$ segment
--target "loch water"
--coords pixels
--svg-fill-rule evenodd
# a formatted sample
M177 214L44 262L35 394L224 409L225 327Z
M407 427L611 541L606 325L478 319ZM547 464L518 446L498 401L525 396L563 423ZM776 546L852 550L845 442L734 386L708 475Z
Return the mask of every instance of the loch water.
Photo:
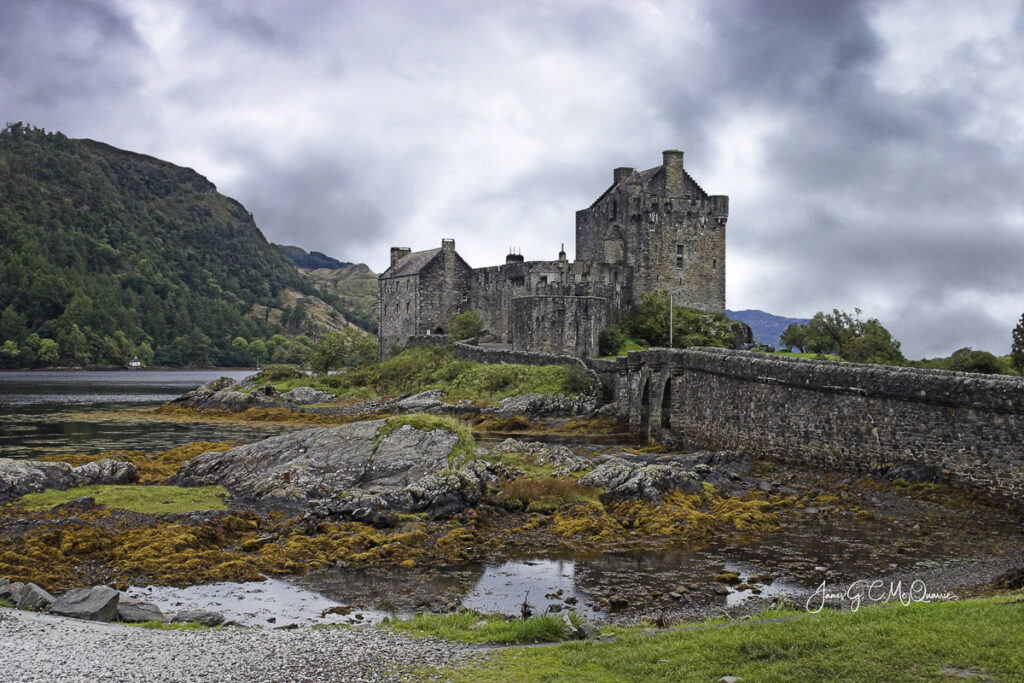
M137 450L157 452L196 441L229 441L248 442L281 431L284 427L264 425L242 425L212 422L186 422L160 418L153 410L178 396L220 376L227 376L237 380L252 374L251 370L214 370L41 371L19 372L0 372L0 457L26 458L67 453L94 454L112 450Z

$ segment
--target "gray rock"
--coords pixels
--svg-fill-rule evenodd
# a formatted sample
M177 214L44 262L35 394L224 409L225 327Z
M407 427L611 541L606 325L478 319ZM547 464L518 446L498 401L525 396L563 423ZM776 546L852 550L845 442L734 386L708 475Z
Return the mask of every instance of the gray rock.
M279 395L281 398L291 403L298 405L303 405L328 402L338 398L330 393L314 389L311 387L301 386Z
M444 391L437 389L432 389L401 399L396 403L396 407L403 412L433 412L441 408L445 405L442 400L445 395Z
M738 683L744 679L742 677L732 676L723 676L718 679L718 683Z
M137 480L135 464L106 459L75 467L63 462L49 462L0 458L0 503L10 502L28 494L50 489L64 490L78 486L130 483Z
M592 471L580 478L579 483L584 486L608 489L601 497L603 501L627 498L657 502L666 493L673 490L695 492L703 490L704 484L708 483L718 488L741 488L755 486L754 482L745 479L738 473L749 470L751 462L748 455L731 452L710 453L699 452L694 454L678 455L630 456L624 454L607 460Z
M173 617L172 622L177 623L187 623L196 622L209 627L221 625L225 620L224 616L220 613L206 610L197 609L193 610L186 610L178 612Z
M426 431L405 425L382 437L377 436L385 420L372 420L330 428L316 428L288 433L226 451L203 454L186 463L170 482L179 485L223 485L236 496L276 507L306 509L312 517L343 517L386 527L395 523L389 511L424 511L442 515L478 501L491 484L497 484L496 467L474 461L462 466L451 457L459 436L445 428Z
M37 611L42 610L49 606L55 601L54 597L44 589L33 583L29 583L24 585L16 604L19 609Z
M0 580L0 599L9 600L11 596L11 583L8 577L2 577Z
M562 445L555 445L538 442L525 442L509 438L494 446L482 447L478 450L483 454L517 453L531 456L536 463L541 465L550 464L557 468L556 474L583 471L591 468L594 464L585 457L572 452L572 450Z
M20 599L25 587L24 582L11 582L9 586L10 593L7 599L16 606Z
M76 486L87 486L99 483L120 485L135 483L138 479L136 467L133 463L119 461L111 459L103 459L72 468L72 474Z
M80 588L72 589L55 600L50 608L50 613L87 620L107 622L114 621L118 615L119 591L104 585L100 585L89 588Z
M286 402L273 386L268 385L255 387L252 391L245 392L238 389L251 387L247 380L246 384L239 385L229 378L221 378L196 389L186 393L175 399L171 403L198 410L213 409L235 411L241 411L251 407L269 407L288 406Z
M591 397L566 395L562 394L549 394L530 393L509 397L501 401L495 411L497 415L503 416L514 415L524 415L536 417L573 416L593 413L597 408L597 400Z
M167 622L168 618L157 605L130 597L122 593L119 597L117 604L117 615L120 621L132 623L154 621Z

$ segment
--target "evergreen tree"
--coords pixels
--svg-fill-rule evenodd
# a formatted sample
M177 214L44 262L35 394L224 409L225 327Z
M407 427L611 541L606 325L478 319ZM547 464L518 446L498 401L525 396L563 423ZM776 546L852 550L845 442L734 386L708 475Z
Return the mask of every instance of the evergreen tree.
M1024 375L1024 314L1022 314L1018 323L1012 333L1011 360L1013 366L1019 374Z

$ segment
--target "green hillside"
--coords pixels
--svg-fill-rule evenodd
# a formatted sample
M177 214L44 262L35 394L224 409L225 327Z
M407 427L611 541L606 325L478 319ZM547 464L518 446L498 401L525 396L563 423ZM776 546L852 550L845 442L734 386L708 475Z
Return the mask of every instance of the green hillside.
M255 355L246 348L253 342L265 361L283 341L280 333L313 332L301 299L326 306L338 327L348 324L318 294L280 251L267 242L248 211L237 201L219 194L213 184L193 170L89 140L77 140L20 124L8 124L0 136L0 367L32 367L61 364L123 364L136 355L161 365L249 364Z

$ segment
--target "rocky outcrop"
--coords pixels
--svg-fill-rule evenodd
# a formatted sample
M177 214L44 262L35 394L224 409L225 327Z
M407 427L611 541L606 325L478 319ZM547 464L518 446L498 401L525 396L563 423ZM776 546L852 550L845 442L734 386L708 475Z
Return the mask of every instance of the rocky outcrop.
M240 411L253 407L280 407L289 405L272 385L255 386L246 383L240 384L228 377L221 377L175 399L170 404L200 410L217 410Z
M496 467L469 461L469 455L452 456L460 437L444 428L428 430L405 425L388 432L385 420L372 420L330 428L315 428L284 434L230 450L203 454L185 464L170 482L180 485L222 485L239 498L273 507L304 509L316 517L342 517L384 526L391 524L394 512L427 512L443 515L479 501L488 485L497 481Z
M570 473L584 471L592 468L595 463L584 456L575 453L566 446L539 442L524 442L513 438L509 438L496 445L482 447L477 451L483 455L496 455L502 453L515 453L529 456L537 465L551 465L555 468L553 474L557 476L565 476Z
M132 463L106 459L88 463L75 467L63 462L48 462L0 458L0 503L10 502L28 494L50 489L64 490L75 487L103 484L129 484L137 481L136 467Z
M611 458L581 478L578 482L583 486L608 489L600 496L603 502L620 499L641 499L651 502L657 502L669 491L699 492L703 490L706 483L721 489L747 488L751 481L742 474L749 471L751 462L749 456L731 452L710 453L701 452L696 454L646 457L624 455Z
M87 620L107 622L114 621L118 616L119 591L104 585L87 588L75 588L62 595L54 601L50 609L50 613Z
M596 399L590 397L573 395L528 393L503 399L495 411L498 416L517 415L526 415L532 417L558 417L582 415L594 412L598 405Z
M314 389L313 387L301 386L286 392L280 394L280 398L294 405L304 405L328 402L336 399L335 395L330 393Z

